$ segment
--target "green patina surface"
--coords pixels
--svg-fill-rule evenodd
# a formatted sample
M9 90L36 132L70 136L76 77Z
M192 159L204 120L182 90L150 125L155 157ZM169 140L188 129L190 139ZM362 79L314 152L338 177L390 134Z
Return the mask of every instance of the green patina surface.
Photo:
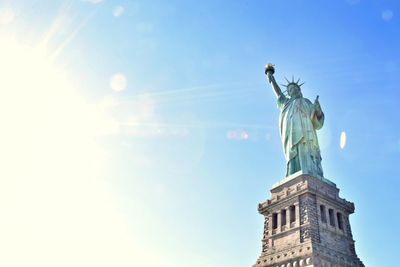
M286 85L287 90L283 92L277 84L273 75L275 70L271 64L267 66L266 73L269 81L277 98L278 106L280 110L279 127L283 149L286 161L286 177L290 177L291 175L301 171L316 177L323 177L323 172L321 164L321 155L316 130L322 129L324 122L324 116L319 101L318 95L313 104L309 99L303 97L300 87L299 80L295 83L294 79ZM287 92L287 96L284 94Z

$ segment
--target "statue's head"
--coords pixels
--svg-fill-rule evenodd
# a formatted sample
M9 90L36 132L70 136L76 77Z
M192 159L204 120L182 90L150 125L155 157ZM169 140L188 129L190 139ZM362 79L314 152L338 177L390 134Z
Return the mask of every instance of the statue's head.
M287 91L290 97L295 97L302 96L301 91L301 89L299 85L295 83L294 83L287 85Z
M299 84L300 79L297 80L297 82L295 82L293 76L291 82L285 78L288 83L287 85L283 85L287 88L287 92L290 97L301 97L302 95L301 91L301 87L304 83Z

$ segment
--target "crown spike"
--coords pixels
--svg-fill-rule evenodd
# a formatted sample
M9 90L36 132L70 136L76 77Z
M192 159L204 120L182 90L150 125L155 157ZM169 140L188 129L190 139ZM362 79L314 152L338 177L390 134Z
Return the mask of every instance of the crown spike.
M284 77L289 84L291 82L285 77Z
M296 83L299 83L300 79L299 77Z
M292 83L294 83L294 75L292 75Z
M300 87L304 84L306 83L304 82L300 84L299 83L299 87Z

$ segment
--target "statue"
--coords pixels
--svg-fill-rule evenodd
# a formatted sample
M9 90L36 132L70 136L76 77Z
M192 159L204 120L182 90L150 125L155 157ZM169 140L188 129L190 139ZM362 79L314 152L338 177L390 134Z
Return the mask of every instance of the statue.
M321 109L319 101L319 96L317 96L313 104L309 99L303 97L300 88L304 84L299 84L300 79L295 82L293 78L291 82L286 79L289 84L286 85L288 97L282 92L273 75L275 71L273 64L268 64L265 70L268 80L272 87L277 98L278 106L280 110L279 125L281 139L287 165L286 176L288 176L299 171L305 174L309 174L319 177L323 177L323 172L321 164L321 156L316 131L322 128L324 121L324 114Z

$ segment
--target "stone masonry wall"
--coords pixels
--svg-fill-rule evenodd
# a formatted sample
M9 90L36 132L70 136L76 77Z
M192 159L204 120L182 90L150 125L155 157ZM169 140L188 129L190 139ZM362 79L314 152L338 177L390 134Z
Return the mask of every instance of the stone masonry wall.
M262 252L266 252L268 250L269 246L269 216L264 216L265 220L264 221L264 230L262 244Z
M262 243L262 252L253 267L327 267L364 267L363 262L357 257L348 216L354 212L354 204L344 199L339 197L339 190L334 183L307 175L299 175L278 185L271 190L271 199L259 204L258 210L264 217L264 227ZM322 216L322 212L330 214L335 216ZM294 221L291 219L295 213Z
M300 232L300 238L301 242L310 239L314 242L320 242L319 224L317 208L316 199L315 195L307 194L301 196L300 201L300 223L301 227Z

